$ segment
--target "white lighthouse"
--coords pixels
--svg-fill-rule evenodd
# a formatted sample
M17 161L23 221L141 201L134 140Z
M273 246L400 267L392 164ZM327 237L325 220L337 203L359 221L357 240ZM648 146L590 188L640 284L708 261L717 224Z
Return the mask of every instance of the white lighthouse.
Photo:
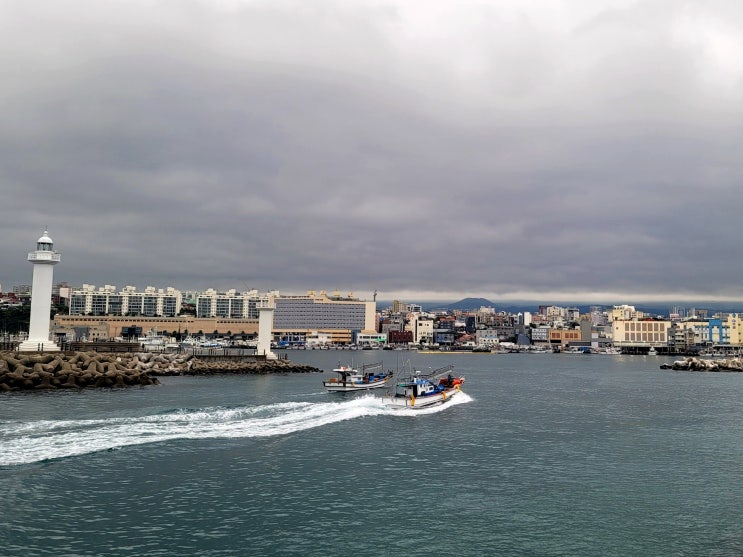
M59 347L54 342L49 340L49 331L53 274L53 268L60 260L60 254L54 251L53 242L46 230L43 235L38 239L36 251L28 253L28 261L33 264L33 274L30 321L28 339L19 345L19 351L42 351L46 352L59 351Z
M259 322L258 341L256 350L256 354L265 356L267 360L277 360L277 355L271 351L271 344L273 323L274 311L274 307L267 305L261 305L258 307L259 315Z

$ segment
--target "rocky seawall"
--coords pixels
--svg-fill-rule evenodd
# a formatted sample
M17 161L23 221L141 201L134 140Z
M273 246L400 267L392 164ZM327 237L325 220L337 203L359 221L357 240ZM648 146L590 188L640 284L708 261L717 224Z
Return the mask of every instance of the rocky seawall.
M299 365L287 360L270 360L240 359L209 361L200 360L198 356L179 354L78 352L74 353L39 354L25 354L14 352L0 352L0 391L100 388L159 384L158 376L232 374L306 373L322 371L309 366Z
M689 357L683 360L679 360L669 364L661 364L660 369L668 369L686 371L721 372L743 372L743 359L739 358L716 359L714 360Z

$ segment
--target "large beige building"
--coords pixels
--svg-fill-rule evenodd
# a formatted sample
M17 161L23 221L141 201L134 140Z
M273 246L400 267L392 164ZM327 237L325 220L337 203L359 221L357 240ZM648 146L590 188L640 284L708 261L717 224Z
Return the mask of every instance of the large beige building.
M296 343L303 344L308 333L326 334L332 343L348 344L354 341L354 337L361 333L376 333L376 302L358 299L351 293L343 297L338 291L329 296L325 291L309 291L304 295L281 295L276 292L269 293L269 303L274 309L273 333L278 341L290 344Z
M618 347L628 346L647 347L663 347L667 346L668 340L668 330L671 326L671 322L667 320L614 320L612 323L612 332L613 344Z

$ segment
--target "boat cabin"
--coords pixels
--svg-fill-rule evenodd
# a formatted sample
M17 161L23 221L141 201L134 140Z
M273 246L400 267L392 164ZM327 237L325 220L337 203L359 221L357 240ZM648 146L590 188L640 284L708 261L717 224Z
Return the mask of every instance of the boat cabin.
M416 397L434 394L438 391L437 387L428 380L417 378L407 383L398 384L398 387L402 387L402 396L411 396Z

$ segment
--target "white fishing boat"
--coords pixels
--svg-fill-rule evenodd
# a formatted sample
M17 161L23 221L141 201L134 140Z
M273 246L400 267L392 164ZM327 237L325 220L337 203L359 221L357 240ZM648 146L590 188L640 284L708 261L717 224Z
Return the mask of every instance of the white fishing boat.
M382 367L382 363L368 364L364 365L360 371L352 366L340 366L332 370L339 377L333 377L323 381L323 385L328 392L339 392L360 391L384 387L387 385L392 375L391 371L385 372Z
M150 352L160 352L173 350L177 349L179 345L173 342L168 338L157 334L157 330L153 328L148 332L146 336L137 338L142 350Z
M426 374L420 371L416 371L396 382L394 392L385 397L385 403L388 407L419 409L448 402L461 393L461 387L466 379L462 376L456 377L452 374L454 366L450 365L438 369Z
M221 342L214 340L209 340L204 337L200 338L189 336L180 342L179 346L182 348L193 349L201 349L220 348L224 348L225 344Z
M621 355L622 353L620 348L609 346L597 349L594 353L598 354L607 355Z

